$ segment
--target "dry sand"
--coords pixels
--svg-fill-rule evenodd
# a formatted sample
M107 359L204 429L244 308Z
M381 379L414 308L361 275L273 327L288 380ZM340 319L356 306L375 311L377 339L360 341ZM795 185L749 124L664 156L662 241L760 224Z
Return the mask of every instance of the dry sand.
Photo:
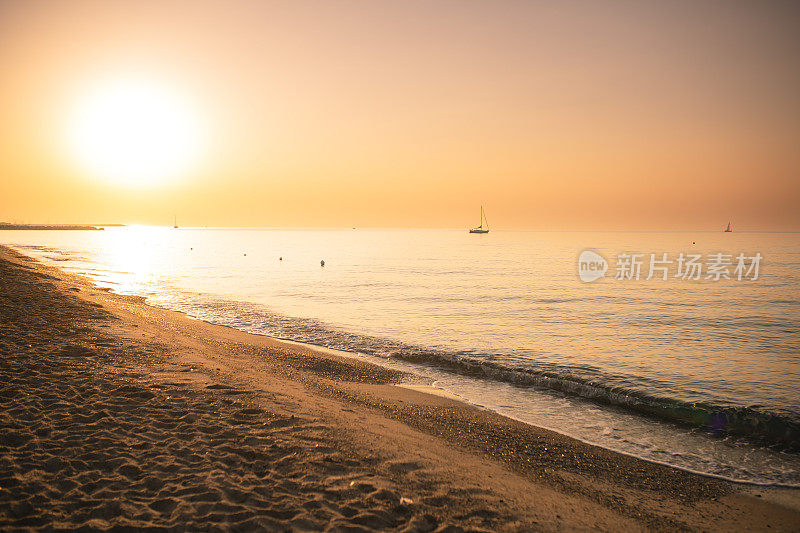
M360 361L192 320L180 314L148 307L140 299L111 294L77 278L0 247L0 529L334 530L349 531L388 529L417 531L506 530L800 530L800 498L795 490L751 487L714 480L620 455L453 400L394 385L401 375Z

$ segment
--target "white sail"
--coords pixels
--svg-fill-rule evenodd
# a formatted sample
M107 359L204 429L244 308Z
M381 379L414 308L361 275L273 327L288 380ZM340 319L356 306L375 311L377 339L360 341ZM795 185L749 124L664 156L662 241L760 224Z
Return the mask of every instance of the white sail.
M484 234L489 232L489 228L488 221L485 216L485 214L482 206L481 205L480 214L480 226L476 227L469 230L470 233L475 233ZM486 226L484 229L484 222L486 222Z

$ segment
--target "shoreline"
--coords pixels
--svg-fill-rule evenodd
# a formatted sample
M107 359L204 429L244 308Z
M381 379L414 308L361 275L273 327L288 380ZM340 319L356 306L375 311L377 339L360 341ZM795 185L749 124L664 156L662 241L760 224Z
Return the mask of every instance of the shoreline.
M427 385L404 382L398 382L395 386L412 390L422 393L451 399L465 404L476 409L489 411L501 417L510 419L530 427L549 431L590 446L599 448L634 459L703 477L746 487L753 487L797 491L798 495L798 506L800 506L800 485L795 485L772 482L764 482L735 479L721 475L695 470L640 456L621 450L617 450L578 436L574 436L550 427L535 424L471 401L457 394L431 384ZM191 319L199 321L210 325L229 328L250 335L261 336L282 343L337 357L343 357L387 368L355 353L288 339L284 339L263 334L247 332L225 324L219 324L192 316L175 310ZM156 307L168 311L173 311L166 308Z
M532 422L470 400L446 389L437 387L433 384L423 385L401 382L394 385L424 393L449 398L466 404L474 408L485 409L498 415L535 428L547 430L590 446L601 448L608 451L653 464L682 471L691 474L744 486L796 490L800 493L800 484L796 484L740 479L694 469L638 455L634 452L618 449L549 426ZM268 339L275 342L299 348L327 356L353 359L369 365L373 365L392 370L392 365L385 365L377 358L364 355L357 352L317 345L309 342L298 341L287 338L274 337L266 333L257 333L231 325L194 316L187 312L147 303L147 297L114 292L114 287L102 287L101 290L124 297L141 298L144 304L152 308L175 313L211 326L229 328L234 331ZM692 427L673 420L668 420L636 410L631 411L637 415L665 424ZM65 275L74 275L95 286L91 277L77 274L68 274L57 266L52 266ZM15 252L38 262L35 257L29 256L22 251L9 247ZM601 406L620 407L619 405L599 402ZM424 381L430 381L427 377L415 376ZM591 404L592 400L579 396Z
M25 298L33 303L45 288L56 302L70 302L78 309L99 309L108 316L76 318L66 314L60 327L66 331L80 323L83 330L72 339L97 353L108 353L108 361L98 365L105 374L133 372L137 377L125 380L149 389L170 388L191 403L200 395L209 395L216 402L240 396L225 394L235 389L267 411L292 420L299 418L317 421L305 427L329 448L354 459L355 465L341 464L336 470L369 477L375 487L383 483L392 494L413 494L411 505L396 498L385 504L374 493L352 494L344 489L350 507L365 507L350 517L341 509L330 513L326 523L344 525L355 516L364 519L351 524L369 529L398 528L421 522L472 528L549 530L562 528L629 529L795 529L800 523L800 490L737 483L673 468L598 447L479 408L469 403L395 385L397 373L352 357L345 357L199 320L174 312L146 305L141 298L114 294L96 287L88 279L67 273L0 246L3 275L14 279L0 287L4 297L23 290ZM171 497L176 503L171 512L153 512L149 519L154 525L169 525L181 508L187 517L197 513L198 504ZM14 352L19 331L4 332L3 357ZM38 354L50 354L62 344L56 339L39 338ZM300 464L296 477L275 472L277 483L312 477ZM130 518L106 515L105 524L126 524ZM311 440L295 439L291 444L306 453ZM296 515L280 526L302 528ZM15 523L0 510L0 524L13 527ZM91 339L98 330L107 338L101 344ZM46 329L48 325L35 316L30 318ZM258 506L245 507L258 518ZM318 526L326 520L304 517Z
M421 393L449 399L462 403L474 409L485 410L498 416L512 420L533 428L549 431L589 446L596 447L617 454L648 463L684 472L689 474L733 484L747 487L796 491L798 499L797 505L800 509L800 485L742 480L735 479L721 475L699 471L639 456L622 450L618 450L543 425L537 425L471 401L457 394L431 384L427 385L408 382L397 382L394 386L411 390ZM384 368L390 369L361 356L357 353L320 346L308 343L275 337L265 334L248 332L229 325L215 323L210 321L195 317L180 311L174 311L163 307L149 306L167 311L180 313L190 319L199 321L212 326L223 327L247 334L266 338L276 342L294 346L322 354L351 359ZM143 299L143 304L148 305Z

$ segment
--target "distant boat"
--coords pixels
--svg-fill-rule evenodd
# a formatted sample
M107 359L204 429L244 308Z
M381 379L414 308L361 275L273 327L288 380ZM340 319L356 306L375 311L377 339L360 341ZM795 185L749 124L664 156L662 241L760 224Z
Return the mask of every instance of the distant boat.
M176 229L178 229L179 226L177 224L177 219L175 215L174 218L174 224L173 228Z
M727 227L724 231L725 232L732 232L731 225L730 221L729 220Z
M488 221L485 216L484 211L481 205L481 218L479 227L471 228L468 233L485 234L489 232L489 228ZM486 226L484 229L484 223L485 222Z

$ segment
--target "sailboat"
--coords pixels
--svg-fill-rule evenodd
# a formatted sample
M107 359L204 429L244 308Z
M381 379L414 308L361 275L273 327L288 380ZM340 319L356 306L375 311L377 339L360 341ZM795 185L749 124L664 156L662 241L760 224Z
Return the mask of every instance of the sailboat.
M477 227L469 229L469 233L485 234L489 232L489 228L488 221L485 216L484 211L481 205L481 216L480 225ZM486 227L484 229L484 222L486 223Z
M174 216L174 223L173 227L174 229L178 229L177 220L176 216Z
M724 231L725 232L732 232L731 225L730 221L729 220L727 227Z

